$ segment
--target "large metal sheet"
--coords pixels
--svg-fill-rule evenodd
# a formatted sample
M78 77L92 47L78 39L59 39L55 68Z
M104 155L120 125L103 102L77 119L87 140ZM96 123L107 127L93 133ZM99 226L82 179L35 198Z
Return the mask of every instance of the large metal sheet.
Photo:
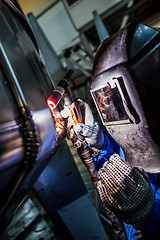
M57 144L55 124L53 117L47 105L46 100L52 91L51 82L40 59L34 44L29 36L21 16L14 12L13 9L9 8L0 1L0 27L1 31L0 38L0 88L1 92L0 97L0 113L1 117L0 122L0 182L1 180L0 193L1 197L0 202L0 210L1 214L0 219L1 224L0 232L4 230L14 212L24 197L47 164ZM27 157L26 156L30 151L26 143L28 142L31 148L30 139L33 134L38 141L36 147L32 153L33 159L30 154L30 159L26 161ZM24 116L23 111L27 109L28 113ZM26 165L30 166L28 169ZM26 150L28 148L28 153Z

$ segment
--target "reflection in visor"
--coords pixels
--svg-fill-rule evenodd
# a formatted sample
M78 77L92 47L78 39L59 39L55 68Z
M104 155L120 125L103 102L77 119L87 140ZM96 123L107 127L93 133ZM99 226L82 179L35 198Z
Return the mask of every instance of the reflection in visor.
M116 79L118 78L114 78L107 82L105 86L95 90L91 92L96 105L101 117L102 121L105 125L120 124L129 123L133 123L134 122L130 119L132 114L132 118L137 118L137 114L132 105L128 95L125 88L122 83L124 83L123 82L122 78Z
M126 120L129 118L126 112L125 111L123 104L122 99L119 92L117 87L112 88L108 86L103 88L102 88L94 92L93 94L97 102L104 122L110 122L115 121Z

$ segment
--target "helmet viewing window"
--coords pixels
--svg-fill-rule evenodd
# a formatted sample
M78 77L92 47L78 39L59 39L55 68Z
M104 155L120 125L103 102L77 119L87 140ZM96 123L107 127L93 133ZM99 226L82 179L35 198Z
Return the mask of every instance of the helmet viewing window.
M124 85L123 79L124 78L121 77L117 78L111 78L113 79L107 81L105 85L98 89L91 90L91 93L101 118L104 125L111 125L129 123L134 123L132 122L138 123L139 121L139 117L130 100L126 89Z

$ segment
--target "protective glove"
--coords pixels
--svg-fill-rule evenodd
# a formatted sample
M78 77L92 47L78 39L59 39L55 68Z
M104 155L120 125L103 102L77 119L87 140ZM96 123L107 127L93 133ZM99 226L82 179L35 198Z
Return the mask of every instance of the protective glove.
M119 145L112 139L108 135L108 134L103 132L98 123L95 119L91 110L91 109L87 103L81 99L76 99L78 100L74 100L79 107L81 112L81 117L82 123L76 124L75 126L68 107L66 107L61 111L61 115L65 118L67 119L67 130L68 128L67 135L68 137L73 143L77 148L77 151L80 157L88 169L91 174L94 172L99 170L103 165L106 160L108 160L111 155L115 153L119 153L122 158L125 157L120 153L124 153L123 152ZM88 163L89 162L93 162L94 167L96 171L90 171L91 167ZM84 155L84 150L85 146L87 148ZM88 149L89 153L86 153ZM89 158L89 154L90 152L90 156ZM87 157L83 156L86 155ZM93 170L93 165L92 168Z
M91 110L89 106L86 102L81 99L77 99L77 102L80 108L82 115L82 123L80 123L75 126L74 127L74 131L78 134L76 135L80 135L84 137L87 144L90 147L94 150L99 149L101 149L104 143L104 136L103 132L98 123L95 119Z
M61 111L61 114L63 118L68 118L68 122L67 125L68 130L67 135L69 139L73 140L74 135L76 134L77 138L83 139L84 140L85 138L86 145L93 150L100 149L101 149L104 143L104 136L103 132L98 123L95 119L89 106L86 102L81 99L77 99L76 101L80 109L82 116L82 123L79 123L71 128L68 127L72 125L72 119L70 115L69 111L67 111L67 107L65 107L65 109Z
M123 221L129 224L132 224L135 228L139 229L141 228L145 218L150 211L153 206L154 202L154 193L146 176L143 172L135 168L128 164L117 154L115 154L115 149L113 146L113 144L103 132L99 125L95 120L93 116L92 112L88 104L80 99L78 99L77 102L79 106L82 113L82 122L73 127L74 132L78 137L82 136L87 144L87 147L79 147L78 152L82 160L85 164L90 172L92 181L99 194L105 209L108 209L114 213L118 217ZM93 156L93 152L98 152L98 156L96 157ZM70 135L71 140L73 140L73 134ZM96 149L101 149L97 151Z
M97 189L104 206L111 210L117 216L124 222L132 225L137 229L141 229L143 226L145 218L151 210L154 204L154 192L151 187L148 177L144 170L139 168L133 167L121 159L118 154L113 154L108 161L104 163L102 168L98 171L97 175L98 179L97 185Z
M92 181L96 182L96 174L97 172L94 163L92 154L96 152L98 155L99 149L101 149L104 143L104 136L103 132L98 123L95 119L89 106L86 102L80 99L77 99L76 102L79 108L80 108L81 116L82 114L81 119L82 123L78 123L77 125L72 125L73 121L72 116L70 116L70 113L69 108L65 107L61 112L61 114L63 118L67 118L67 136L73 143L77 148L77 151L79 155L83 162L86 166L91 175Z

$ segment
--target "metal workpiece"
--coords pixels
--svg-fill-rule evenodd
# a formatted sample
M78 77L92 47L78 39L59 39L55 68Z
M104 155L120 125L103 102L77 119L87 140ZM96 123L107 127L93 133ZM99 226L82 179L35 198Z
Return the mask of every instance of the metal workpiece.
M15 75L11 65L2 45L1 43L0 45L0 62L4 72L4 73L9 78L5 80L8 81L8 84L10 88L11 93L13 97L13 101L14 101L17 108L19 125L19 128L21 132L23 141L24 149L24 159L25 167L28 168L32 167L36 160L38 155L38 150L40 145L38 133L30 111L28 107L22 91L19 84L18 80Z
M19 127L14 120L3 123L0 123L0 157L0 166L1 172L6 168L8 168L12 165L16 165L17 163L21 161L23 155L22 140L19 133ZM1 190L7 184L9 179L7 177L6 181L1 184Z
M58 144L56 133L55 121L47 105L47 99L50 93L53 89L50 79L38 55L32 40L24 26L24 24L13 10L10 9L0 1L0 27L1 31L0 40L0 92L0 113L1 117L0 122L0 182L1 180L0 193L1 197L0 202L0 233L2 233L10 221L13 214L49 161Z
M160 86L159 81L160 75L159 68L160 44L160 34L158 30L145 25L132 23L123 28L117 33L102 43L96 55L94 64L93 77L91 85L91 93L95 102L103 124L111 135L122 147L125 153L126 160L134 166L143 168L149 172L160 172L160 128L159 124L160 120L159 109L159 96Z

